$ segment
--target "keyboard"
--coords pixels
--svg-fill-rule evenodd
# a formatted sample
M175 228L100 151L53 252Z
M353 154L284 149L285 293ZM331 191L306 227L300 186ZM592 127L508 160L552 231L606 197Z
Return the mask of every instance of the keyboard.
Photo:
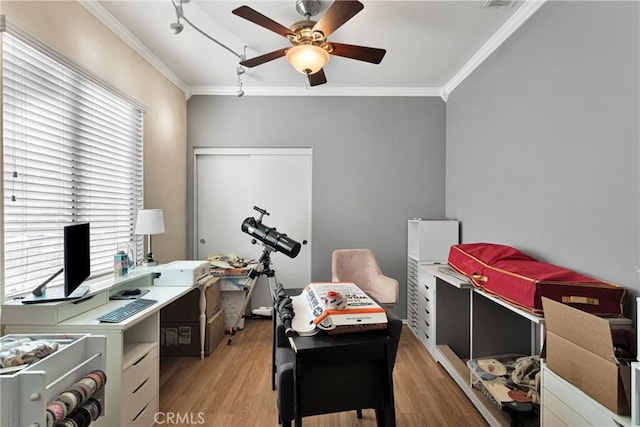
M157 302L157 300L145 299L139 298L130 303L113 310L97 318L98 321L108 323L118 323L149 307Z

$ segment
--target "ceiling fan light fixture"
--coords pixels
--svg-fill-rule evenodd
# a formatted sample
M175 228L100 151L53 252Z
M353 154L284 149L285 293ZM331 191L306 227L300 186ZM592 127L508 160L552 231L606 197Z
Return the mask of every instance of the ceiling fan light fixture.
M301 73L310 75L319 72L329 61L330 57L327 51L318 46L309 44L304 44L295 46L287 50L286 55L288 61L295 69Z

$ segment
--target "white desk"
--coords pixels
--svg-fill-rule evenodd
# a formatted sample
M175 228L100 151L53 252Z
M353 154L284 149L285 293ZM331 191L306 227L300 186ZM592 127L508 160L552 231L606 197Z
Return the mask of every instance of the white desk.
M166 286L153 286L151 270L146 270L117 281L113 286L91 291L92 297L77 304L69 302L27 305L12 301L2 306L2 320L6 327L6 333L16 334L25 333L90 333L104 335L107 340L107 382L105 386L104 416L95 421L95 426L149 426L154 424L154 415L159 409L159 359L160 309L192 290L191 286L170 287ZM100 323L95 319L99 316L132 301L128 300L108 300L108 294L124 286L150 290L143 298L157 300L157 303L118 324Z

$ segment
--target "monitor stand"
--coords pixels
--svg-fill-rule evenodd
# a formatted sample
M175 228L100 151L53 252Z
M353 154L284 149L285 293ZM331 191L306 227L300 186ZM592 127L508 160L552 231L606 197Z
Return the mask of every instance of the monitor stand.
M68 296L64 296L64 290L62 287L50 289L47 289L39 295L30 294L21 301L24 304L37 304L54 302L78 300L89 292L89 285L81 285Z

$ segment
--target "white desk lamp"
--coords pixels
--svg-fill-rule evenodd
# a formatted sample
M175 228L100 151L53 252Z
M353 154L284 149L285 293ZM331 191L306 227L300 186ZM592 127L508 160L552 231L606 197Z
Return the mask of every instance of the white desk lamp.
M152 246L152 235L164 233L165 229L162 209L140 209L138 212L135 232L139 235L148 235L148 253L145 261L142 265L149 266L157 265L159 263L153 259Z

